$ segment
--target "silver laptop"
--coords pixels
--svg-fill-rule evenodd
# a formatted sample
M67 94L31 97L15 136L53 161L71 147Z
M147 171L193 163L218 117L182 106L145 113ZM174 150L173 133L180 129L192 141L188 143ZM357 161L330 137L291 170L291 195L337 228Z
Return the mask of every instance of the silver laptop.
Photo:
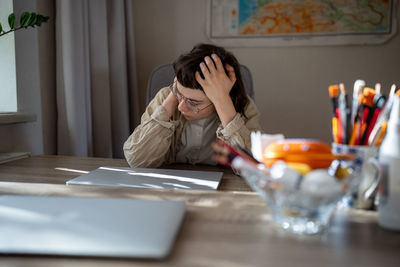
M223 172L205 171L178 170L172 169L131 168L122 167L101 167L84 175L77 177L66 182L67 185L76 185L81 184L90 185L121 186L145 188L170 189L216 190L222 178Z
M163 258L168 255L185 214L185 202L180 201L142 200L114 198L84 198L29 196L5 196L0 196L0 253L13 254L33 254L89 256L124 257L147 258Z

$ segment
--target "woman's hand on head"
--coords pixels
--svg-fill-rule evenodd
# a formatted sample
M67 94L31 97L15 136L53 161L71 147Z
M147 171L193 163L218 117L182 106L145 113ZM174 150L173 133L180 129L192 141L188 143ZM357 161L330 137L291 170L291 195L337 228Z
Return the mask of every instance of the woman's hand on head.
M236 110L229 94L236 81L236 77L234 68L227 64L224 67L220 59L216 54L212 54L211 57L205 56L205 61L199 65L204 76L204 80L201 76L199 72L195 72L196 79L202 87L206 95L214 105L223 127L226 127L230 121L232 121L236 114ZM227 74L225 71L226 67Z
M173 93L171 92L170 92L166 99L163 101L162 105L166 110L169 115L169 117L173 117L172 116L177 107L179 103L177 99Z
M199 72L195 72L196 79L202 87L204 91L207 96L215 105L217 101L224 99L228 97L230 98L229 93L233 86L236 81L236 77L234 68L227 64L224 67L220 59L216 54L211 54L212 59L208 56L205 57L204 62L201 62L200 66L204 79L201 76ZM228 74L228 76L225 71L225 67Z

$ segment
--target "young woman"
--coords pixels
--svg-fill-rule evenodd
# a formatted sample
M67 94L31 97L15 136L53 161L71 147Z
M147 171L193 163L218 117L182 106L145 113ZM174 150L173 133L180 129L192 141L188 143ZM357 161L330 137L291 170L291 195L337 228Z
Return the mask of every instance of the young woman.
M162 88L148 106L141 119L141 123L128 138L123 147L126 159L131 167L158 167L165 163L217 164L212 160L213 150L211 145L218 137L234 145L238 145L250 152L250 132L260 130L259 121L259 112L253 101L246 94L240 72L240 65L234 56L223 48L207 44L198 44L190 52L182 55L173 63L175 74L174 82L168 87Z

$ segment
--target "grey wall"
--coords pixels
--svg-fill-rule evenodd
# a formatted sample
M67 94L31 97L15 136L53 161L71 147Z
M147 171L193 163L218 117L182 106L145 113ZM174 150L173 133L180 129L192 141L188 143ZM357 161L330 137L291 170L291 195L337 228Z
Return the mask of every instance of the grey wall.
M57 124L56 99L56 67L55 55L56 51L55 46L55 3L51 0L37 0L37 12L50 17L48 22L41 25L38 31L39 66L40 70L40 82L42 110L42 122L43 144L43 154L56 154L57 148L56 138Z
M328 96L328 86L335 83L344 82L348 89L352 89L354 81L360 78L366 80L368 86L373 86L377 82L382 82L383 92L388 92L392 83L400 84L400 37L397 35L384 45L362 46L282 47L241 48L227 48L237 56L241 63L246 65L252 70L255 88L256 102L261 112L261 121L264 131L271 133L282 132L288 137L296 137L317 138L331 142L330 125L331 103ZM206 33L206 9L207 1L189 0L171 0L167 1L157 0L134 0L134 10L138 75L139 86L142 91L141 97L144 104L147 80L152 69L161 64L173 61L180 53L190 50L193 45L199 42L209 42Z

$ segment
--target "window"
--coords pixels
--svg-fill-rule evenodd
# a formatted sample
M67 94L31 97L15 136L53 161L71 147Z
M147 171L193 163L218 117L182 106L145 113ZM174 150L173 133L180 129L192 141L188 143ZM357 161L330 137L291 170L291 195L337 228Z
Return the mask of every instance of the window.
M17 99L16 76L15 44L14 33L10 33L0 38L0 113L11 112L17 112ZM13 12L13 0L0 0L0 22L6 32L9 28L8 23L8 15Z

